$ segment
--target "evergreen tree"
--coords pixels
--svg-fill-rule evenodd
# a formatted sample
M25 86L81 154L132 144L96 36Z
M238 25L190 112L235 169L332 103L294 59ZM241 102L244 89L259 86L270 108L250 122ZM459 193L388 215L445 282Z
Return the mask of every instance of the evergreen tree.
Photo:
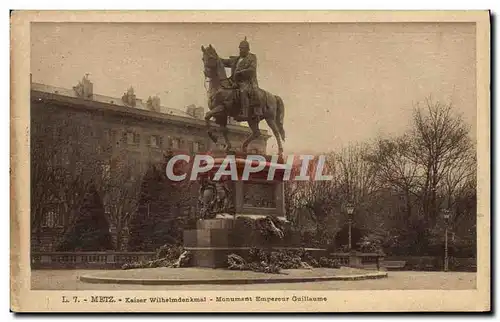
M129 240L128 249L131 251L143 251L152 249L151 237L153 233L156 222L157 207L157 200L162 189L162 180L161 175L158 170L154 165L151 165L146 172L142 179L138 204L138 209L135 215L131 220L129 227Z
M113 249L112 240L109 223L106 218L103 204L101 199L94 184L91 184L88 191L85 195L83 203L76 218L64 237L58 248L58 251L104 251Z
M131 220L129 228L129 242L128 249L131 251L152 251L165 244L182 244L182 233L185 228L188 221L179 211L185 206L192 204L193 200L197 195L189 181L181 182L174 182L168 179L165 173L166 165L168 161L173 155L167 154L162 164L153 164L149 167L142 180L137 212Z

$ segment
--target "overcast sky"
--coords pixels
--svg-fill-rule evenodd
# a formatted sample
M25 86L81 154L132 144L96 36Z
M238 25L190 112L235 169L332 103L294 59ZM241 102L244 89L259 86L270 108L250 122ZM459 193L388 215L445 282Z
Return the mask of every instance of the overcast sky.
M476 135L476 41L474 24L457 23L329 24L320 23L308 24L283 23L279 24L198 24L96 23L32 23L32 48L31 71L35 82L61 87L71 88L88 72L94 85L94 93L119 97L132 85L138 97L145 99L151 95L159 95L163 106L182 109L190 103L207 107L200 45L212 44L223 57L238 54L238 43L247 35L252 51L258 57L258 78L260 87L282 97L286 107L285 128L288 136L284 152L323 152L336 149L351 142L368 140L380 135L396 134L405 130L410 118L412 105L430 95L437 100L452 101ZM271 138L268 145L268 152L275 152L275 140Z

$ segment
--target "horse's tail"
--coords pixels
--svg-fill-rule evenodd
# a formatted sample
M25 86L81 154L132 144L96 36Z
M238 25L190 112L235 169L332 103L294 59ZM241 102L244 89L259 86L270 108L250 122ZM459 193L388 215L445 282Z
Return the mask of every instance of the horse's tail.
M277 102L276 122L282 140L285 141L284 118L285 110L284 106L284 102L280 96L275 95Z

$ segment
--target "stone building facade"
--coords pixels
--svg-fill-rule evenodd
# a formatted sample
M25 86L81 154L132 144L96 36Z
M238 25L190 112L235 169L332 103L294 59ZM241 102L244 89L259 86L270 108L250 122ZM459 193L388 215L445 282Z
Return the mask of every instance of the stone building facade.
M77 174L84 178L96 177L97 182L112 184L103 188L102 198L106 212L121 211L129 211L125 207L127 199L136 198L138 185L148 166L162 162L165 151L196 153L222 149L223 145L215 145L206 134L203 108L190 105L184 111L161 106L159 97L149 97L146 102L136 97L132 88L127 89L121 98L117 98L100 95L94 92L94 86L86 76L72 89L59 88L37 83L31 83L31 136L32 246L34 251L52 251L71 220L71 198L78 195L78 186L71 187L70 179ZM251 133L249 128L230 121L229 129L231 141L237 146ZM266 141L270 136L263 130L263 136L250 145L249 152L258 153L266 153ZM122 224L111 221L113 233ZM187 214L195 210L192 208L185 210ZM119 191L113 196L113 190ZM123 194L129 190L133 192Z

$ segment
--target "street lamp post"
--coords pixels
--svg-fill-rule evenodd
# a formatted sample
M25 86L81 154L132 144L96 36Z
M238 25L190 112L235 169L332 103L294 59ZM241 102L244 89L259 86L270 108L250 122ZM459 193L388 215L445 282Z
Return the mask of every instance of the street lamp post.
M348 216L348 247L350 253L352 249L352 218L354 211L354 207L352 204L348 204L346 207L347 212Z
M448 226L450 215L450 210L448 209L446 209L442 212L444 213L445 225L445 244L444 271L447 272L448 270Z

